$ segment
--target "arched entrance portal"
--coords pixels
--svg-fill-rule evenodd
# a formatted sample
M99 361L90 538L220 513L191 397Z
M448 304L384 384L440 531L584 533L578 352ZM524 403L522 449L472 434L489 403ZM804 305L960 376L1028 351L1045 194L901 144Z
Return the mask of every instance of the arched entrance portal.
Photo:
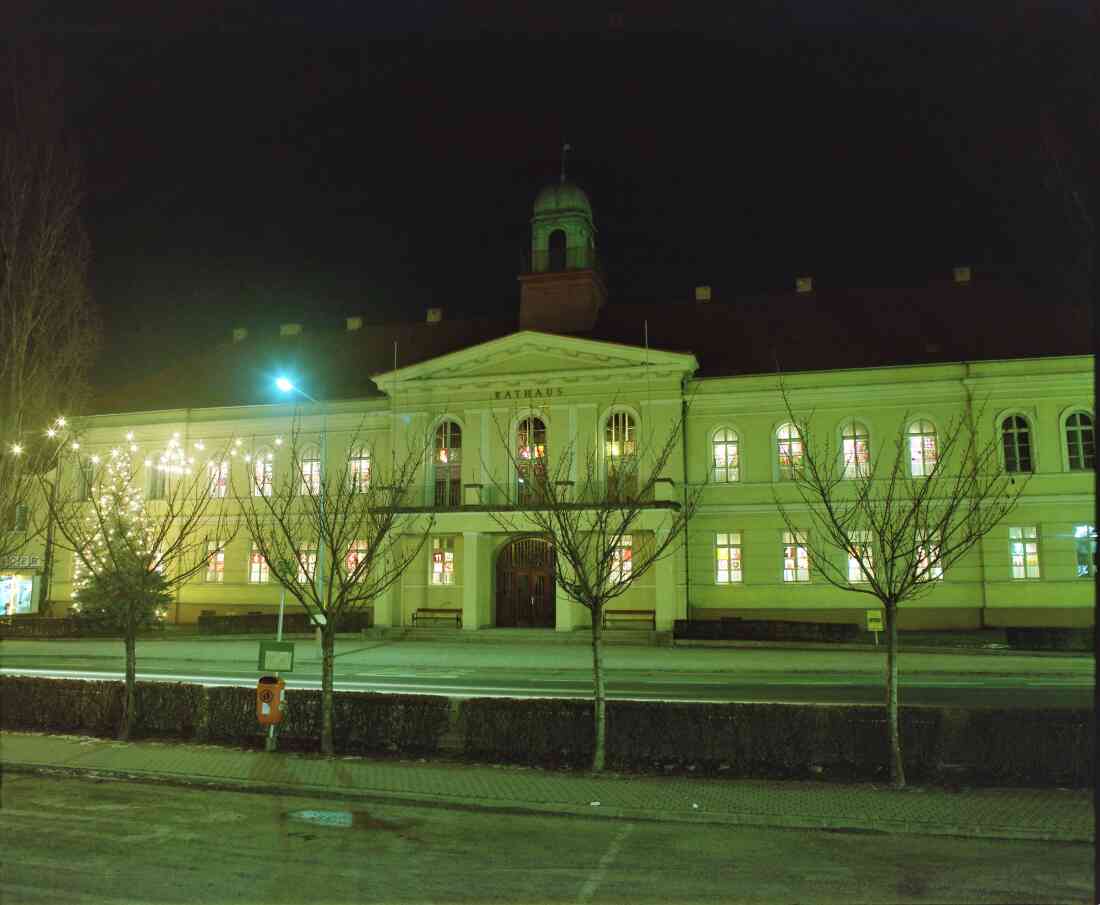
M523 537L513 541L502 549L497 559L496 576L496 627L555 627L555 560L553 546L547 539L536 537Z

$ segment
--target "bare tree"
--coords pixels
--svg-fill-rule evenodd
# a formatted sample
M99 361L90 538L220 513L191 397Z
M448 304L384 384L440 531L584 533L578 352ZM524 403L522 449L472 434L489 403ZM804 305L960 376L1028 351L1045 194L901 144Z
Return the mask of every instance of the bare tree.
M0 446L7 452L14 446L35 446L35 427L77 410L87 398L86 372L98 348L99 329L87 282L91 248L81 220L82 170L75 145L64 129L60 100L63 88L58 58L38 49L11 45L0 59L9 89L0 99ZM28 476L43 464L32 455L17 463L7 459L0 467L0 513L15 513L27 505ZM43 602L49 592L54 528L47 518L44 524ZM13 534L0 544L10 545L18 538Z
M920 597L942 580L945 573L1013 510L1026 484L1026 476L1007 473L1001 464L997 439L983 441L978 428L983 416L969 405L938 432L929 423L904 416L893 439L893 451L886 443L871 457L870 437L853 421L839 450L824 431L824 438L813 429L814 415L797 416L791 396L781 381L780 388L791 427L780 440L780 464L801 498L802 507L797 511L773 494L787 529L787 567L796 570L804 554L812 571L838 589L871 597L884 608L886 640L886 700L891 784L898 789L905 786L898 718L897 620L899 607Z
M276 470L275 453L251 458L249 477L244 488L234 493L255 552L272 578L299 602L322 634L322 753L333 754L333 688L335 635L342 619L371 602L395 583L423 549L435 518L410 509L406 500L424 461L427 444L411 445L400 457L392 451L388 465L357 429L351 439L340 467L329 473L318 445L305 437L296 422L288 447L281 447L284 460Z
M57 530L57 545L72 552L76 559L74 581L75 612L106 628L122 633L126 654L126 688L120 738L129 738L135 721L136 639L138 629L167 615L163 610L176 588L207 568L212 550L222 548L238 531L238 519L229 511L225 489L217 481L219 473L185 455L175 437L160 457L134 464L138 448L130 435L107 454L86 456L75 442L66 445L70 451L59 470L39 476L40 487ZM153 484L152 499L146 499L144 484Z
M632 419L625 415L620 419L612 418L602 453L592 444L579 449L575 437L547 461L545 447L534 434L511 438L498 421L498 432L509 457L509 471L516 476L516 485L486 469L499 496L516 503L507 509L490 511L496 523L509 532L534 532L550 542L554 551L556 584L569 598L583 605L590 613L594 687L595 747L591 770L603 771L606 758L606 684L603 657L603 623L608 604L625 594L657 563L680 547L686 526L696 508L703 487L682 487L679 497L666 473L673 453L679 449L685 415L674 424L663 442L638 444ZM532 430L530 418L520 432Z

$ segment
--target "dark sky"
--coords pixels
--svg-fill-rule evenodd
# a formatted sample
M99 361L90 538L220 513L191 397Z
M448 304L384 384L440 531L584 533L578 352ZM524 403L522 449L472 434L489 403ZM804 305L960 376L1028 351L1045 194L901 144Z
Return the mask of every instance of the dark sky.
M738 13L685 13L671 3L528 4L499 2L275 3L231 7L194 0L168 15L171 4L29 4L20 36L36 39L65 60L67 118L82 146L88 174L87 220L94 247L93 287L113 336L137 329L149 344L184 329L226 332L237 322L362 314L369 320L420 318L428 305L444 306L449 316L511 314L519 303L516 275L527 238L531 203L540 186L557 177L562 140L573 145L567 171L591 194L612 300L686 300L697 283L712 284L717 299L789 287L797 273L838 285L920 286L959 265L1061 291L1080 243L1058 172L1087 188L1100 122L1095 104L1095 23L1073 3L989 4L994 13L960 12L957 3L919 14L868 3L733 4ZM1057 171L1042 149L1044 135L1063 165Z

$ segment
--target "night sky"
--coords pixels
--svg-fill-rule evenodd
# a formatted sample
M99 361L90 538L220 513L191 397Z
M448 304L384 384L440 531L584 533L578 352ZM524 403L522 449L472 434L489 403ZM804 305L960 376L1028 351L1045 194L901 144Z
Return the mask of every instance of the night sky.
M194 1L167 15L172 4L27 4L18 37L34 40L64 61L66 119L81 145L88 172L86 219L94 247L93 287L112 343L166 351L183 336L222 335L238 323L363 314L366 320L421 319L426 306L442 306L448 317L514 315L519 295L516 279L535 193L558 175L563 140L573 145L566 169L591 197L612 301L686 301L696 284L711 284L717 299L790 288L797 274L812 274L821 285L921 286L967 263L982 277L1021 281L1056 295L1071 291L1081 235L1062 187L1068 180L1086 194L1098 156L1094 20L1076 4L1037 3L989 13L887 12L881 4L801 2L688 14L672 3L364 3L258 4L233 7Z

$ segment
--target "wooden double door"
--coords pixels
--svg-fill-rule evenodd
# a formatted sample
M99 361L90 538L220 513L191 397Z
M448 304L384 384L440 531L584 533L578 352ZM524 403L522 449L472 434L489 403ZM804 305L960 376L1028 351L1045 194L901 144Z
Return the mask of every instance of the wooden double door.
M501 551L498 557L496 572L496 627L555 627L555 591L554 552L550 541L536 537L524 537L513 541Z

